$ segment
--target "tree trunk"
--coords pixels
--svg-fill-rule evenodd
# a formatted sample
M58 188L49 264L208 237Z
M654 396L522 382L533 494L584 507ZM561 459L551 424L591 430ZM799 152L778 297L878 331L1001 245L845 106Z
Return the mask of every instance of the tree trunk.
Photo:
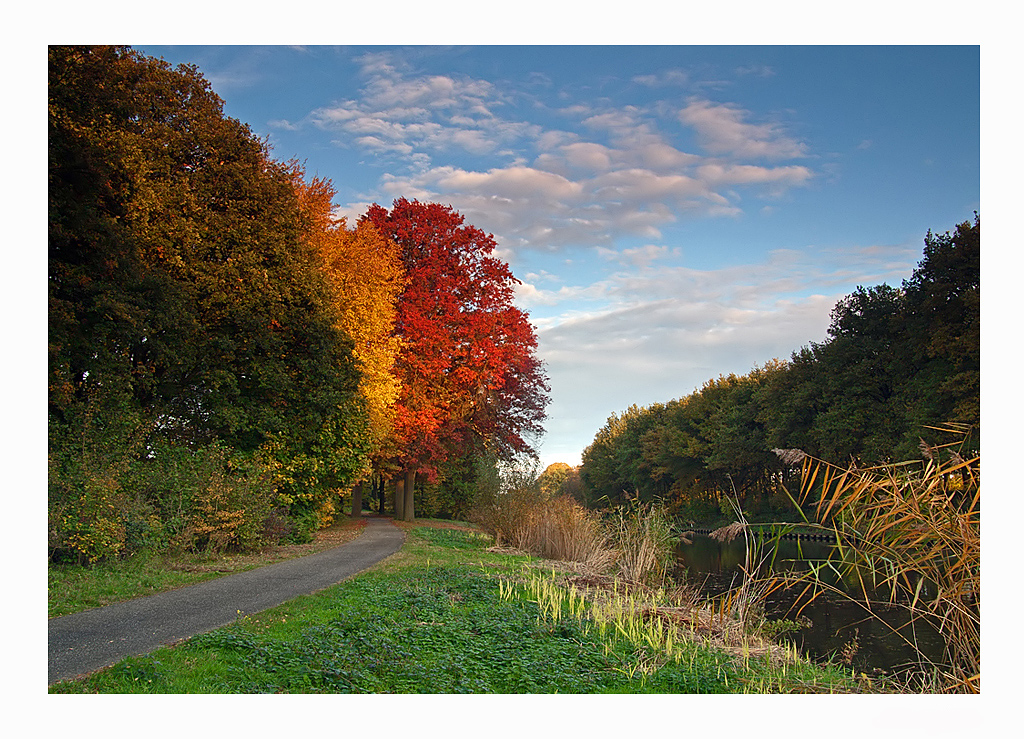
M411 469L407 469L405 475L405 497L404 514L403 521L414 521L414 497L415 479L416 475L415 471Z
M354 518L362 517L364 482L360 481L353 489L352 494L352 502L351 517Z
M404 520L404 505L405 501L404 486L404 481L401 477L396 480L394 502L395 512L394 516L395 520Z

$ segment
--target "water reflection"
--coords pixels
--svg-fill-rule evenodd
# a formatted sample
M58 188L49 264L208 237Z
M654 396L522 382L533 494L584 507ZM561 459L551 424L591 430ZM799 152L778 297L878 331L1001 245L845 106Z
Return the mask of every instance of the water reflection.
M765 618L795 620L803 624L799 631L787 637L813 659L833 659L865 672L875 669L890 671L916 665L920 660L914 644L931 660L941 660L944 645L937 631L923 620L910 625L907 608L883 602L888 599L869 590L873 619L861 603L839 595L824 593L812 600L805 596L801 600L802 585L778 590L769 595L765 605ZM706 535L688 534L689 542L680 542L676 551L679 570L707 596L714 597L739 584L748 559L747 544L742 536L730 542L720 542ZM832 570L821 572L820 565L833 553L834 547L830 542L801 539L780 539L753 551L750 561L759 560L761 574L788 572L799 573L818 566L822 580L847 592L860 593L861 584L855 574L844 583Z

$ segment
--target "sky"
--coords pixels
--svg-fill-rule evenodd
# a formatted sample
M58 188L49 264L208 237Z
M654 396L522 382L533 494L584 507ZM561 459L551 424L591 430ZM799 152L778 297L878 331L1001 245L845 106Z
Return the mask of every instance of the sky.
M582 452L612 413L687 396L718 375L740 374L826 338L831 308L860 285L901 284L920 261L927 231L945 232L980 210L980 51L978 46L236 46L141 46L134 48L174 64L195 64L225 103L225 112L268 140L275 158L304 161L307 174L330 178L337 190L336 209L353 223L372 202L388 207L398 197L450 204L470 223L493 235L518 280L517 305L530 313L552 389L545 435L539 441L540 462L579 464Z

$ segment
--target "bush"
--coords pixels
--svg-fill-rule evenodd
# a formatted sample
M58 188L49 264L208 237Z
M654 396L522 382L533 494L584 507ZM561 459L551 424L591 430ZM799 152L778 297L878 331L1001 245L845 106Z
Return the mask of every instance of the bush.
M49 558L53 561L74 561L85 565L123 553L128 541L127 522L136 518L147 518L146 507L135 502L125 484L133 462L143 448L143 441L148 428L141 416L132 410L127 393L103 386L90 393L86 399L65 409L62 424L51 423L48 456L48 540Z
M519 468L507 476L501 488L482 495L470 518L495 538L496 542L549 559L577 562L602 573L616 566L620 575L631 582L662 585L674 563L675 534L667 511L662 505L630 503L603 519L566 494L549 496L542 491L539 478Z
M275 489L271 474L257 461L216 444L173 461L179 488L169 492L176 508L167 512L181 524L171 543L177 548L208 552L243 551L258 549L269 543L264 537L267 522L276 506Z
M505 545L550 559L578 562L592 569L603 571L609 568L615 560L616 554L609 541L609 536L597 514L589 511L568 495L557 495L550 497L543 492L535 470L519 467L506 470L500 486L490 486L481 491L478 502L469 517L494 538L499 546Z
M494 537L498 546L505 545L524 550L533 511L543 502L545 498L536 480L526 471L516 469L507 472L504 479L496 484L481 487L477 500L469 515L469 520L478 524L488 533Z

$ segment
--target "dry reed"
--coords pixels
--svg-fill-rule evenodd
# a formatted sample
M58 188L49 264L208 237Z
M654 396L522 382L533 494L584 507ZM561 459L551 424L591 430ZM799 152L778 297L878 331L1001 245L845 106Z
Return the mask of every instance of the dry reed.
M949 692L980 692L980 457L963 458L957 442L938 446L923 445L925 462L910 462L866 469L841 468L810 456L803 460L802 503L816 498L816 514L819 522L832 528L837 538L836 556L828 566L858 585L868 609L872 591L886 593L890 602L902 602L909 608L911 621L926 620L936 625L947 646L943 665L929 665L922 655L921 666L936 673L931 678Z
M619 575L630 582L663 585L675 561L674 548L677 538L673 531L671 523L661 507L651 504L634 504L626 509L620 509L609 523L618 553L617 564Z

